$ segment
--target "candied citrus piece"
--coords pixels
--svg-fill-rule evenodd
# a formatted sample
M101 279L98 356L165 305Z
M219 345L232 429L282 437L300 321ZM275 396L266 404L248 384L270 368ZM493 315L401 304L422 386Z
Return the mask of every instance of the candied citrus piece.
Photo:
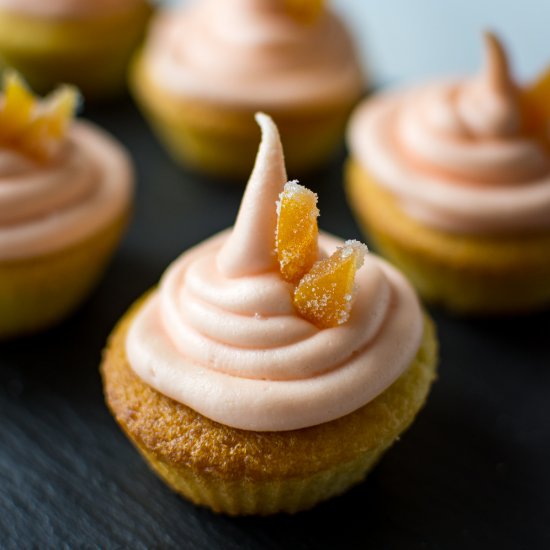
M75 87L63 86L42 102L37 108L37 114L17 138L17 145L24 152L40 160L46 160L52 156L58 148L66 133L68 125L73 118L79 101L79 94Z
M310 23L314 21L319 17L323 10L325 2L325 0L285 0L286 8L296 20L305 23Z
M345 241L344 246L338 248L329 258L318 261L299 283L294 293L294 304L301 316L313 323L319 328L329 328L343 324L349 319L355 291L355 276L357 271L363 264L367 249L366 245L354 240Z
M73 119L80 101L80 95L77 89L72 86L65 85L59 88L52 96L48 98L46 108L46 116L50 119L50 124L49 128L51 133L51 137L58 139L62 138L65 134L70 123Z
M550 66L537 79L537 80L522 90L522 106L524 125L527 132L532 133L546 132L550 121Z
M4 79L4 89L0 104L0 144L10 147L38 160L47 160L56 153L66 134L69 124L73 118L79 103L79 94L76 88L69 86L63 86L43 100L35 97L18 74L14 72L8 72Z
M22 128L26 127L30 122L35 104L34 97L18 74L14 72L8 72L4 79L4 86L3 103L0 112L0 139L3 141L9 141L20 132Z
M276 235L276 249L281 273L284 279L290 282L297 283L310 269L317 259L318 253L317 237L318 233L317 218L319 214L317 207L317 195L294 181L286 184L277 204L277 211L278 217Z

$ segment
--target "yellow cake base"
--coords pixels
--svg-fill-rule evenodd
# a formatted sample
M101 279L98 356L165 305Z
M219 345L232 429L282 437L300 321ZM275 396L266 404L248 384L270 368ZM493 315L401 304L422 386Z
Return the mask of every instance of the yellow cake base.
M346 185L349 202L363 228L379 251L405 273L425 300L441 304L454 312L468 314L491 314L525 312L550 306L550 232L504 236L476 236L452 234L425 226L406 215L393 196L381 186L356 162L352 160L347 164Z
M87 296L98 281L119 241L127 221L127 215L123 215L104 229L85 241L58 252L22 260L0 261L0 340L35 332L53 325L71 313Z
M0 66L13 68L20 72L36 92L46 93L60 83L69 83L77 85L87 99L104 98L120 93L125 89L127 66L133 51L141 40L151 11L150 7L144 2L131 11L114 16L84 19L49 20L0 10Z
M309 428L284 432L257 432L240 430L222 425L157 392L135 375L128 363L125 352L126 332L144 300L140 300L129 311L114 330L104 354L102 370L106 400L116 420L153 469L171 488L198 505L206 506L217 512L233 515L266 515L281 512L292 513L310 508L317 503L339 494L363 479L381 456L410 424L424 403L436 373L437 343L433 325L427 317L421 348L409 369L389 388L374 400L356 411L339 419Z
M252 170L260 138L259 129L254 119L255 108L250 109L218 105L182 97L177 97L159 87L149 76L142 54L138 54L133 62L131 72L131 88L137 101L159 138L175 161L205 174L246 182ZM328 162L341 142L347 118L353 104L349 103L313 108L271 110L267 113L274 119L280 132L285 154L285 161L289 175L295 175L309 171Z

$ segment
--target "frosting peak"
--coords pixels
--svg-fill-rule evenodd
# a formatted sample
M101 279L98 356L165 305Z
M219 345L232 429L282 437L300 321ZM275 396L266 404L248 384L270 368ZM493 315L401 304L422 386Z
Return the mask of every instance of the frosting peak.
M240 277L264 272L276 267L275 242L276 212L273 208L287 179L283 150L278 130L272 119L263 113L257 113L256 120L262 129L262 139L252 174L247 186L233 231L225 243L218 256L218 265L222 273L228 277Z
M274 254L277 200L286 180L281 146L275 124L265 115L257 115L263 136L255 168L244 197L235 227L186 252L167 269L157 292L153 293L138 313L128 333L126 344L127 357L134 372L153 388L216 421L241 429L264 431L297 429L333 420L362 406L386 389L411 364L420 344L423 324L421 311L414 292L402 276L381 260L369 256L357 274L357 292L349 318L345 323L322 329L297 314L292 298L294 286L283 279ZM319 258L326 257L344 243L334 237L320 235Z
M486 53L483 71L477 78L465 83L459 91L458 108L467 129L474 136L483 138L496 138L516 135L520 131L521 116L517 89L511 75L506 51L498 38L493 33L485 33L484 37Z
M484 35L485 49L486 47L485 58L485 69L482 75L488 86L497 92L511 95L515 98L515 85L512 79L507 54L502 43L496 35L487 31Z

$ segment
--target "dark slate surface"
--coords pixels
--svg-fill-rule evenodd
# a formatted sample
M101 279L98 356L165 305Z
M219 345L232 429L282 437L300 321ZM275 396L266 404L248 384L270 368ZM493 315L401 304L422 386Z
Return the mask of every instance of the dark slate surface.
M135 157L139 175L135 217L126 239L101 285L80 311L62 325L39 336L0 345L0 546L7 548L182 548L197 549L424 548L550 548L550 315L478 321L456 320L436 311L442 350L440 376L427 406L414 425L362 485L308 513L264 519L229 519L197 508L173 494L150 471L114 423L104 405L98 368L101 350L111 328L132 301L157 281L165 266L183 250L233 222L242 190L202 180L177 168L155 142L141 118L127 102L87 111L90 117L105 125L127 145ZM359 237L342 195L340 162L302 182L320 192L321 227L349 238Z

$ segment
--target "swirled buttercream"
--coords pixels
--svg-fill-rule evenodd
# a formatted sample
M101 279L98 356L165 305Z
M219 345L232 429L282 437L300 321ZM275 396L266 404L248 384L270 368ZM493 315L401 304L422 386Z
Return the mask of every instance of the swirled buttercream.
M303 105L308 107L356 100L362 91L363 83L360 65L350 37L342 23L334 14L325 11L314 23L307 25L296 21L287 13L284 2L277 0L199 0L179 10L167 12L158 17L151 30L145 51L146 68L151 78L160 86L178 95L219 103L245 106L252 109L272 109L283 106Z
M113 14L130 10L137 6L143 5L144 0L0 0L0 10L5 10L14 13L24 14L35 17L40 17L54 19L76 18L94 16L103 16Z
M349 321L335 328L319 329L298 315L292 304L292 285L282 279L274 254L276 202L286 180L282 151L276 128L266 115L258 117L264 133L254 171L247 187L235 226L185 253L168 268L158 288L139 310L129 330L126 343L127 358L134 372L153 388L218 422L241 429L261 431L285 431L319 424L345 415L361 407L385 390L408 368L419 348L423 327L421 310L414 292L402 276L382 260L369 255L358 273L356 297ZM332 252L342 241L322 233L320 240L321 257Z
M550 228L550 156L544 144L535 138L523 135L518 91L510 76L506 56L500 44L493 35L486 35L487 56L485 69L476 79L438 82L410 90L387 93L361 105L352 117L348 138L353 155L375 180L393 193L410 216L426 224L442 230L459 233L501 233Z
M57 251L85 239L106 226L127 209L131 198L133 177L130 161L122 147L100 129L88 123L74 122L69 131L66 140L58 154L47 163L36 162L11 149L5 148L0 149L0 260L17 260Z

